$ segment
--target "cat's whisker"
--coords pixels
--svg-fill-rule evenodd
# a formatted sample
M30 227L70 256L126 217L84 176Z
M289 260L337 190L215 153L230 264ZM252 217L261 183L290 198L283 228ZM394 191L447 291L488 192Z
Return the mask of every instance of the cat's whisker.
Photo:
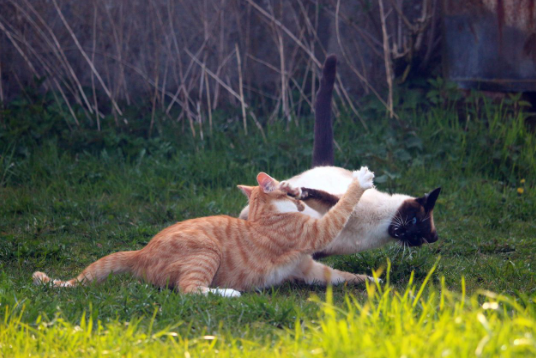
M401 225L403 224L403 220L404 220L402 216L401 216L399 212L396 212L398 213L394 216L393 221L395 223Z
M400 221L399 221L401 226L406 226L407 224L407 222L405 218L401 217L400 216Z
M396 245L392 246L392 251L390 256L391 256L392 261L396 260L396 256L397 257L400 250L400 245L398 242Z
M395 258L395 259L399 256L400 256L403 250L404 244L404 242L402 241L398 241L397 244L397 248L394 254Z

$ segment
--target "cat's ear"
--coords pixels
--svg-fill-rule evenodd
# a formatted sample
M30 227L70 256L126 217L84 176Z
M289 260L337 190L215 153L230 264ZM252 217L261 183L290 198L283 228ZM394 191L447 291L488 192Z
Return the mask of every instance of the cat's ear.
M237 185L237 187L241 190L243 194L247 196L248 200L250 197L254 187L242 185Z
M263 172L262 172L257 175L257 179L258 183L262 189L265 193L269 193L273 191L277 187L278 181L271 177L267 174Z
M428 198L426 208L428 210L432 210L434 207L437 199L440 193L441 189L441 187L439 187L435 189L428 194Z
M416 201L424 207L427 212L432 210L434 207L441 190L440 186L429 193L424 195L425 196L416 199Z

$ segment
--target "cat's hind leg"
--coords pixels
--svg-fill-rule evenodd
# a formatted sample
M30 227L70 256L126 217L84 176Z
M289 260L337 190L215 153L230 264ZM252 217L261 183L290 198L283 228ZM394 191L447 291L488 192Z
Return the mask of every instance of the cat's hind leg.
M239 297L241 292L228 288L211 288L209 287L212 282L221 262L221 257L218 252L210 250L197 253L193 255L189 255L178 264L179 277L176 281L175 286L181 293L192 293L208 295L210 293L216 294L225 297Z
M308 284L318 284L322 285L333 284L335 285L347 282L353 284L358 284L374 280L371 276L356 274L335 269L321 263L313 260L311 256L306 256L300 263L292 274L292 278L296 280L302 281Z

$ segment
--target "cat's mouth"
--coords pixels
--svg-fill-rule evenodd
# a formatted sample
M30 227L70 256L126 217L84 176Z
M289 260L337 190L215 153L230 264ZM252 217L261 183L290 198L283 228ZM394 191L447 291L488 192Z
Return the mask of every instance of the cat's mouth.
M400 231L396 229L389 230L390 236L399 241L403 244L412 247L421 246L424 244L430 244L435 242L439 239L437 233L433 233L425 236L408 234Z
M397 238L402 244L408 246L412 247L416 247L421 246L426 243L429 243L426 239L422 238L414 238L410 239L404 238Z

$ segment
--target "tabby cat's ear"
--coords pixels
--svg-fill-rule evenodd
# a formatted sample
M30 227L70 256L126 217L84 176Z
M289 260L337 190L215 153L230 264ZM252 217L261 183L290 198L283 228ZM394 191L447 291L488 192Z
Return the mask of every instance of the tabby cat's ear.
M242 193L246 195L248 199L250 198L252 191L254 187L242 185L237 185L237 186L242 192Z
M416 199L416 201L424 207L427 212L432 210L434 207L437 199L441 190L440 186L429 193L424 195L425 196Z
M258 183L262 189L265 193L269 193L273 191L276 187L278 183L275 179L271 177L267 174L263 172L262 172L257 175L257 179Z

